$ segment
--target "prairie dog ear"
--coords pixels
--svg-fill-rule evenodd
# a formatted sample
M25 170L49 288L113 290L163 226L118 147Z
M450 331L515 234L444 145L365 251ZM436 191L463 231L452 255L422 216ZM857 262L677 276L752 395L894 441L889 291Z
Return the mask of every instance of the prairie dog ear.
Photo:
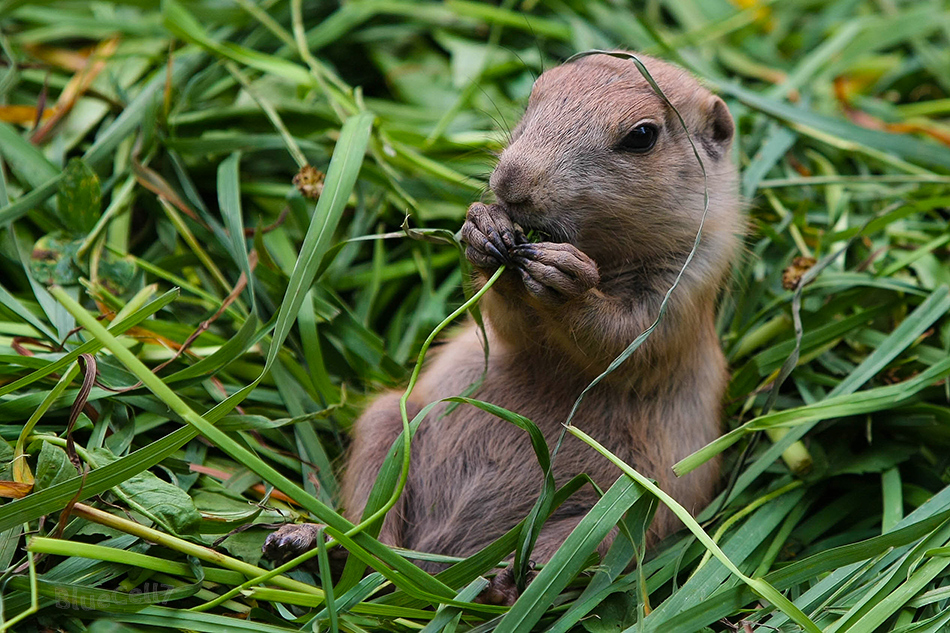
M717 158L725 153L734 135L735 127L732 116L723 100L712 94L706 107L706 116L703 134L703 144L710 154Z

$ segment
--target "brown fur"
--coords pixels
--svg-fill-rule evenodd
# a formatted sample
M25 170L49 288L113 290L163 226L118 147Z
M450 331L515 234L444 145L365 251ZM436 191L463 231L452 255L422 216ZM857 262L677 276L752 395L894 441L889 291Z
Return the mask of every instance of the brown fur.
M538 425L552 447L578 395L620 352L655 320L661 301L691 249L703 209L703 176L678 119L629 61L597 54L547 71L536 82L526 111L490 180L498 204L472 206L464 231L480 285L496 267L485 242L496 235L486 222L505 234L507 270L482 301L491 353L487 373L474 397L525 415ZM714 330L715 298L735 254L741 217L736 189L736 172L728 157L734 124L723 103L681 69L643 55L646 67L685 120L706 166L710 203L700 248L669 303L667 313L647 343L585 398L573 422L658 484L691 511L698 511L712 499L719 466L713 462L679 480L670 465L716 438L727 368ZM477 552L525 517L538 496L542 477L525 432L472 406L460 406L445 416L442 405L430 412L414 439L407 489L385 522L380 540L404 548L461 556ZM358 522L384 455L402 429L395 392L382 395L358 421L341 493L347 517ZM418 405L460 394L482 376L484 355L477 327L470 323L430 357L411 398ZM619 470L577 439L569 435L554 463L558 486L578 473L587 473L603 488L611 486ZM550 557L597 499L585 490L568 500L546 523L531 557L540 563ZM654 149L641 155L616 150L620 139L645 119L661 129ZM511 247L509 228L516 224L548 233L555 243ZM660 512L651 530L655 539L675 528L671 514Z

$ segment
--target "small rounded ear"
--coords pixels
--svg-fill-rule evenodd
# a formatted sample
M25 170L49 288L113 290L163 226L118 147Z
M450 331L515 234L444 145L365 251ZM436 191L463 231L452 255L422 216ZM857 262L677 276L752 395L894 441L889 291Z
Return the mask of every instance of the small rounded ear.
M732 117L724 101L717 96L712 95L707 111L707 118L705 128L705 136L710 144L710 149L715 148L715 153L719 154L723 153L734 135L735 127Z

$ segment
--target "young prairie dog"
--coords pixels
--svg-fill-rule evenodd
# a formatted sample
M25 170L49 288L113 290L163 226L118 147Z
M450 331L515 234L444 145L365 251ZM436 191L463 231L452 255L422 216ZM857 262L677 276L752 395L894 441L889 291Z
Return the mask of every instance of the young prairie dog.
M480 287L503 263L507 269L481 300L490 350L487 372L474 397L527 416L541 429L552 449L579 393L657 318L659 307L692 248L704 208L704 176L679 119L630 60L594 54L546 71L534 83L527 109L489 181L497 203L471 205L461 232ZM717 483L718 463L712 463L678 480L670 466L719 435L720 402L726 383L726 365L714 328L716 297L736 252L742 223L735 168L728 155L735 127L726 106L685 71L656 59L640 56L653 78L682 116L706 167L709 207L700 244L654 333L626 362L586 395L572 422L657 483L689 510L698 511L711 500ZM540 491L542 475L525 432L477 408L462 405L447 413L441 404L426 417L414 438L407 489L385 519L379 539L385 543L415 550L465 557L486 546L527 516ZM351 451L342 484L342 500L347 518L358 523L384 457L402 429L398 403L400 391L381 395L355 424ZM410 400L410 418L427 403L460 394L483 376L484 355L477 325L470 323L429 358ZM619 477L618 469L570 434L553 463L557 485L586 472L605 490ZM588 488L575 494L550 517L540 534L531 559L544 563L598 499ZM283 559L312 547L312 528L288 525L270 536L264 551ZM651 542L666 535L675 527L671 513L660 511L651 528ZM537 230L547 241L527 244L523 231ZM498 587L494 600L509 603L515 594Z

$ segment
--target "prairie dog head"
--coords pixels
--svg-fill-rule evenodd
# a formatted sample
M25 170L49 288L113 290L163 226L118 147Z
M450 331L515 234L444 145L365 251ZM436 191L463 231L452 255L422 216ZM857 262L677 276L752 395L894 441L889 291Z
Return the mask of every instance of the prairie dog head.
M639 265L681 265L692 246L704 208L703 173L678 116L654 90L631 60L602 55L591 55L544 72L534 83L527 108L489 181L499 203L508 209L510 216L526 230L537 229L556 241L571 242L595 259L603 274ZM675 66L647 56L638 56L668 99L681 114L706 168L709 205L700 252L693 271L717 284L731 260L741 223L737 189L737 173L729 154L735 123L723 101L700 85L689 73Z

